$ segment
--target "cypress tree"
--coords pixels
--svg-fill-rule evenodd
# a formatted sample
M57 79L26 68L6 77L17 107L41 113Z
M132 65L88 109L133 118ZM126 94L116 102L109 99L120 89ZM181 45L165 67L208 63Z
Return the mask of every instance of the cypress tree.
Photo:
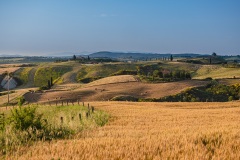
M51 87L50 80L48 80L48 89L52 88Z

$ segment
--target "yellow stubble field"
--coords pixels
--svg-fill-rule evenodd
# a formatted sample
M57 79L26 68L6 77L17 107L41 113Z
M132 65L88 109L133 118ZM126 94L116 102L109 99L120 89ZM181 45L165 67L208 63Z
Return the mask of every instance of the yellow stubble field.
M5 159L74 159L78 160L83 159L240 159L240 102L214 103L161 103L116 102L91 102L90 104L99 109L106 111L112 116L106 126L83 132L77 135L72 139L64 140L60 140L49 142L39 142L29 147L24 147L18 150L14 155L9 156Z

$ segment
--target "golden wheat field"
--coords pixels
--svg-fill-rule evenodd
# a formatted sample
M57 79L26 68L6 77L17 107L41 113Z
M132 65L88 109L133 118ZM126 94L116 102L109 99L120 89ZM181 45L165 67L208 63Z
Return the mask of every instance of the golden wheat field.
M85 159L151 159L240 159L240 102L214 103L155 103L115 102L91 102L97 108L108 112L111 116L110 120L104 127L100 127L93 130L83 132L72 139L66 140L61 140L49 142L39 142L29 147L20 148L14 155L9 156L5 159L64 159L72 159L76 160Z

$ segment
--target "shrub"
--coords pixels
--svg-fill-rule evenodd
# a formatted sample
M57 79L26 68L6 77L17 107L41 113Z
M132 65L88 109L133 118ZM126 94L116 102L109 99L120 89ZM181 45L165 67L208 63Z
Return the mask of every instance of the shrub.
M36 107L19 107L21 108L16 108L12 110L11 111L10 119L10 123L13 124L13 127L18 130L26 130L30 128L39 129L43 129L44 127L43 123L42 122L42 115L36 113Z
M25 99L22 95L20 98L19 96L18 102L18 106L22 106L24 104L25 100Z
M101 77L86 77L88 78L83 78L78 80L78 82L83 83L89 83L96 80L103 78Z
M137 102L138 100L138 98L132 96L126 95L119 95L121 96L116 96L111 99L111 101L130 101Z
M95 114L94 115L94 119L95 123L99 126L103 126L107 123L109 119L109 115L107 113L100 111Z
M39 91L43 90L47 90L50 89L46 86L41 86L41 88L40 86L38 90L41 90Z
M119 75L137 75L137 71L131 70L120 70L112 74L110 74L114 76Z

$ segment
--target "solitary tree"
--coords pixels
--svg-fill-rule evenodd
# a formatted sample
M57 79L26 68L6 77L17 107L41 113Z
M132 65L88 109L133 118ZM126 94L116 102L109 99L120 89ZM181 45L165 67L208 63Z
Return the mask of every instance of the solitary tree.
M76 58L76 55L73 55L73 59L75 62Z
M53 78L51 76L50 85L53 86Z
M216 56L218 55L214 52L213 51L212 56L216 57L214 56Z
M51 87L50 80L48 80L48 89L52 88Z

